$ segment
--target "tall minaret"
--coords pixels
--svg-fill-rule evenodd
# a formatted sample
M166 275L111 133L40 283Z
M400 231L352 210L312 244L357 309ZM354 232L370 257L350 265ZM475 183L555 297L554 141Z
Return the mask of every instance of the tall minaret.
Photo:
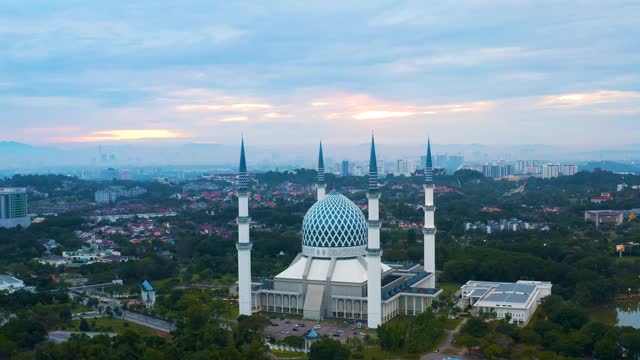
M424 271L434 274L431 278L429 285L431 287L435 286L435 238L436 230L434 218L435 207L434 202L434 188L433 173L432 158L430 144L430 139L428 139L427 154L425 170L425 180L424 187L425 195L424 218L424 226L423 230L424 238Z
M319 149L319 153L317 173L317 200L319 201L325 198L326 191L325 174L323 155L322 143L320 141Z
M252 245L249 232L250 220L248 212L248 200L249 196L248 185L248 177L245 157L244 142L242 139L239 172L239 177L237 189L237 193L239 204L239 212L237 220L238 226L238 241L236 245L238 252L238 273L239 315L252 315L252 309L251 271L251 253Z
M367 194L368 202L368 242L366 259L367 263L368 289L367 293L368 295L368 328L376 328L381 325L382 316L381 318L381 259L382 251L380 247L380 231L379 208L379 202L380 194L378 188L378 178L374 139L372 135L369 174L369 185Z

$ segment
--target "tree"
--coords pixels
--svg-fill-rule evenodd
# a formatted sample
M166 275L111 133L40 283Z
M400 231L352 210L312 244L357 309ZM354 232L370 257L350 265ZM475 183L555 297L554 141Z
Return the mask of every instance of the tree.
M512 319L512 314L508 312L504 314L504 320L506 323L510 323Z
M91 329L86 319L82 318L79 325L79 331L87 332L91 330Z
M605 336L605 337L598 341L595 345L594 353L595 357L601 360L613 360L618 359L619 352L618 351L617 340L614 334L610 333Z
M487 334L489 329L487 323L482 320L478 318L470 318L466 323L462 329L462 333L470 335L476 337L482 337Z
M341 342L328 338L323 338L314 343L311 347L309 355L309 360L325 360L329 359L334 360L348 360L350 356L350 351L347 347L342 345Z
M283 341L288 346L290 346L296 348L302 348L306 345L304 345L305 342L303 337L299 336L286 336Z

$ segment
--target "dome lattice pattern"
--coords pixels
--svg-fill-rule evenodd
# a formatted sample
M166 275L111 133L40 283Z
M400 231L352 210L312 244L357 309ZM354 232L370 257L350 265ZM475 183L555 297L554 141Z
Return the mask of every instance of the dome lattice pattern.
M362 211L350 200L344 196L334 191L330 193L322 200L315 203L307 212L304 218L302 227L303 245L314 247L350 247L367 245L367 222Z

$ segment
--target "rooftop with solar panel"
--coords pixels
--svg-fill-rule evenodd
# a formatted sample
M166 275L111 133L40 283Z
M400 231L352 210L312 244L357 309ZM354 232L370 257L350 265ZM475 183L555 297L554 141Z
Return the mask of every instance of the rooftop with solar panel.
M541 299L551 294L552 285L550 282L521 280L515 283L474 281L470 281L461 287L461 301L467 305L472 306L474 314L478 314L484 312L492 313L498 318L504 318L508 313L514 323L525 325L527 323L539 304Z

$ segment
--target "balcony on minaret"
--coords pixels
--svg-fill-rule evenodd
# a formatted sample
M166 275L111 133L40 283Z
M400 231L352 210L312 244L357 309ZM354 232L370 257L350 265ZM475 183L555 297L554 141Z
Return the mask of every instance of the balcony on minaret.
M428 183L424 184L424 186L425 190L427 188L431 189L435 187L435 184L433 183Z
M248 197L250 194L251 193L247 190L237 190L236 193L238 197Z
M436 206L434 205L424 205L423 208L425 212L434 212L436 210Z
M434 227L424 227L422 230L423 234L428 235L435 235L436 233L436 228Z
M368 248L366 250L366 256L369 257L381 257L383 252L383 250L379 248L376 249Z
M237 217L236 219L238 224L249 224L251 222L251 218L249 217Z
M376 200L380 198L380 192L376 191L373 191L372 193L371 189L368 193L367 191L367 198L369 199Z
M249 250L249 251L252 250L253 243L251 242L236 242L236 247L238 251Z
M368 220L368 228L371 229L379 229L381 226L381 221L379 220Z

